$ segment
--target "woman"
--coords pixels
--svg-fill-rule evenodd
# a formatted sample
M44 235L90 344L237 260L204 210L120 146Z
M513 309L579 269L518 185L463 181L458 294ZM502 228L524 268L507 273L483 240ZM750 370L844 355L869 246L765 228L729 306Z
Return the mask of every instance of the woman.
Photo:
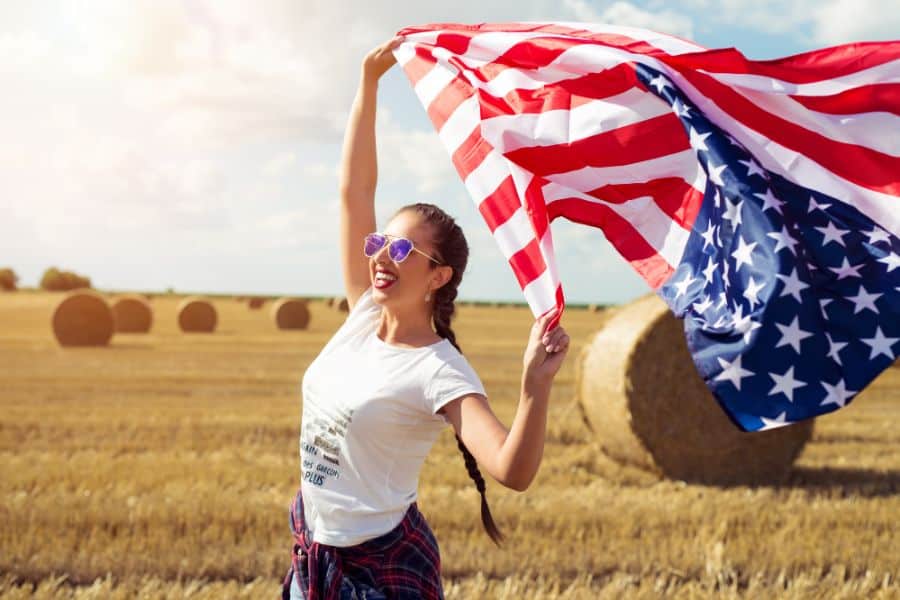
M458 287L468 260L468 246L459 226L437 206L419 203L400 208L381 233L375 233L374 195L377 176L375 133L377 80L395 61L392 51L403 39L395 38L371 51L363 61L361 79L345 135L341 181L341 239L343 272L350 312L345 322L306 370L302 381L303 409L300 446L302 467L301 487L291 507L290 522L295 541L292 564L284 583L283 598L443 598L437 541L416 504L419 469L435 440L447 423L453 426L467 469L482 497L482 522L496 544L502 538L490 515L477 462L500 483L519 492L527 488L538 470L542 455L550 385L567 352L569 339L562 327L546 331L555 311L543 315L533 325L524 355L521 400L510 430L492 412L480 379L460 352L450 325Z

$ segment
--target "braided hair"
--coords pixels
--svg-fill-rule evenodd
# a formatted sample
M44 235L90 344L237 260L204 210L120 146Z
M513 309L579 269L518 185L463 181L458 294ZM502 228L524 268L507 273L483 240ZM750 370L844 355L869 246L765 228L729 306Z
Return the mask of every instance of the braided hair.
M455 312L455 299L457 295L457 289L467 264L469 250L464 234L454 219L437 206L427 203L415 203L400 208L396 214L406 211L414 211L433 228L433 242L437 255L443 264L452 267L452 276L448 282L435 291L432 319L437 334L446 339L462 354L450 322ZM457 434L456 438L458 447L463 456L467 471L481 496L481 517L484 528L491 539L499 546L503 536L494 522L485 496L485 482L474 457ZM428 261L433 269L439 265Z

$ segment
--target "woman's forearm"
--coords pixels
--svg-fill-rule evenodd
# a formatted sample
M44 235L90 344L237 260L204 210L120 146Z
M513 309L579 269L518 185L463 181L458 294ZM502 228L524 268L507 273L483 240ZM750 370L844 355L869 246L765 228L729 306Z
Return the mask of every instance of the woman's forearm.
M552 381L537 381L530 379L527 375L523 375L521 386L521 394L515 417L498 456L500 471L504 473L503 484L518 491L523 491L530 485L538 470L542 459L547 421L549 398Z
M372 197L377 183L377 169L375 125L376 106L378 79L367 74L363 71L355 98L353 103L345 132L340 175L340 189L342 197L345 202L356 197Z

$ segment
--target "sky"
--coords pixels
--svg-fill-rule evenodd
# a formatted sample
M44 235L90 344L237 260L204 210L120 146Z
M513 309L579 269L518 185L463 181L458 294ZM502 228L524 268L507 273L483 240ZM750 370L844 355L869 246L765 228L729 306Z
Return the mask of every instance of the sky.
M341 295L337 176L344 129L364 54L405 26L437 22L576 21L638 26L679 35L710 48L735 46L750 59L775 58L843 42L897 38L900 22L895 0L723 0L683 0L679 3L571 0L464 0L442 3L419 0L313 1L287 0L79 0L17 2L0 0L0 127L0 267L14 268L22 286L36 286L44 269L53 266L87 275L98 289L293 295ZM459 291L462 299L524 300L514 276L462 184L404 73L395 66L379 82L377 126L379 181L375 202L379 229L398 207L416 201L432 202L455 216L470 244L470 262ZM597 230L558 219L552 226L559 270L567 300L573 303L618 303L646 293L649 289Z

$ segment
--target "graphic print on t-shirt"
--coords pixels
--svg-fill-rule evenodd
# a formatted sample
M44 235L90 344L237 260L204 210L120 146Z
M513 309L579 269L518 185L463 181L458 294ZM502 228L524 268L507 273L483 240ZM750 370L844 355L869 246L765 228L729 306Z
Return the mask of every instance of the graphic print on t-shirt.
M303 471L303 480L317 486L322 486L328 477L340 479L340 443L346 435L348 426L352 420L353 410L338 409L338 414L334 416L329 415L317 416L303 424L300 441Z

